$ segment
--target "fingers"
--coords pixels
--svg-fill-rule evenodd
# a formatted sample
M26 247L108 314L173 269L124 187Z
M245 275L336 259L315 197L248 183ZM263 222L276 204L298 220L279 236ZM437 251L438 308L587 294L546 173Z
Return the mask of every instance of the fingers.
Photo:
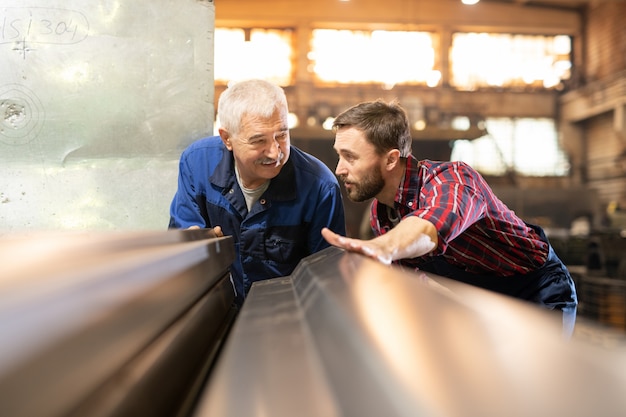
M224 234L220 226L216 226L212 228L212 230L216 236L217 237L222 237L225 235ZM193 225L189 227L188 226L187 230L198 230L203 229L199 226L197 225Z
M380 253L375 246L366 244L368 241L357 239L348 238L337 234L326 228L324 228L321 233L328 243L332 245L352 252L359 253L385 264L390 264L391 260L390 256Z
M354 250L357 240L351 239L340 235L333 232L327 228L323 228L321 232L326 241L330 244L344 249L350 250Z
M326 241L332 245L349 250L355 251L355 250L360 252L361 242L360 240L348 238L340 235L333 232L327 228L323 228L321 232Z
M328 228L324 228L320 231L325 240L330 244L334 246L343 247L341 244L340 239L340 235L337 234L333 232L329 229Z

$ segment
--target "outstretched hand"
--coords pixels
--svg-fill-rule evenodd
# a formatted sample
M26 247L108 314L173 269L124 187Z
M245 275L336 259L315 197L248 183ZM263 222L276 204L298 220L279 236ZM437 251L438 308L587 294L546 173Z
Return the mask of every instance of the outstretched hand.
M391 255L386 252L383 248L376 244L375 240L364 240L345 237L335 233L327 228L323 228L321 234L328 243L334 246L347 250L347 251L359 253L385 264L390 264L392 260Z

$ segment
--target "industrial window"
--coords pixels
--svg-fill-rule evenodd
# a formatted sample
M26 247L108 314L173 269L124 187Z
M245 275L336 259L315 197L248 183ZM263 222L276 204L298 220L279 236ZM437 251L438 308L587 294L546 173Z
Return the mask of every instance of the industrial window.
M366 31L315 29L312 33L311 50L308 57L311 63L309 69L320 81L346 84L351 83L381 83L386 88L390 89L397 84L413 84L433 86L440 84L441 72L434 69L436 60L434 42L434 35L428 32L406 31L386 31L382 30Z
M215 30L214 55L214 75L216 83L223 83L252 78L263 78L283 86L292 84L293 78L293 65L292 61L293 51L292 43L293 31L289 29L235 29L219 28Z
M521 175L532 176L564 176L568 174L569 164L565 154L559 145L556 128L553 120L544 118L539 119L525 118L490 118L485 121L485 125L488 135L471 141L459 140L454 143L451 156L451 160L463 160L484 174L493 175L502 175L508 172L514 172Z
M570 78L571 64L571 39L567 36L541 36L477 33L453 33L450 58L451 85L459 89L472 90L483 87L524 87L559 88L562 81Z

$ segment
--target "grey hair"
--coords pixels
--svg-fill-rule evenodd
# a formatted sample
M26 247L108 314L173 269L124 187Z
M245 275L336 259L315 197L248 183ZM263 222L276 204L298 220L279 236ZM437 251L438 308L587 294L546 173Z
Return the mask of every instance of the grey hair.
M236 135L239 131L241 120L244 115L259 116L257 117L268 118L277 110L284 110L286 114L288 110L287 100L284 90L279 86L265 80L257 79L240 81L230 86L220 95L218 103L218 118L220 126L225 129L232 135Z

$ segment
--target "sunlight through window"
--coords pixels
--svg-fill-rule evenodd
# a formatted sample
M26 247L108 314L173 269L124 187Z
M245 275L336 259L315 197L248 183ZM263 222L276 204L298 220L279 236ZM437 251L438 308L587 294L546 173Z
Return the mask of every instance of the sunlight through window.
M569 166L566 155L560 147L554 122L550 119L542 119L522 118L518 119L502 118L490 118L485 121L488 135L471 141L461 140L455 142L452 149L451 160L463 160L484 174L495 175L501 175L508 171L513 171L521 175L536 176L564 176L568 174Z
M553 88L558 86L562 81L570 78L571 62L571 39L567 36L541 36L475 33L455 33L453 37L450 53L451 85L462 89L471 90L482 87L532 87Z
M214 62L214 75L216 82L226 83L251 78L263 78L283 86L292 84L293 73L292 54L292 31L284 29L215 29Z
M435 52L432 33L426 32L390 31L377 30L373 31L360 31L317 29L312 34L311 50L309 57L312 63L310 69L318 79L325 82L350 83L382 83L384 87L389 89L398 84L419 84L437 86L441 78L440 72L435 70Z

